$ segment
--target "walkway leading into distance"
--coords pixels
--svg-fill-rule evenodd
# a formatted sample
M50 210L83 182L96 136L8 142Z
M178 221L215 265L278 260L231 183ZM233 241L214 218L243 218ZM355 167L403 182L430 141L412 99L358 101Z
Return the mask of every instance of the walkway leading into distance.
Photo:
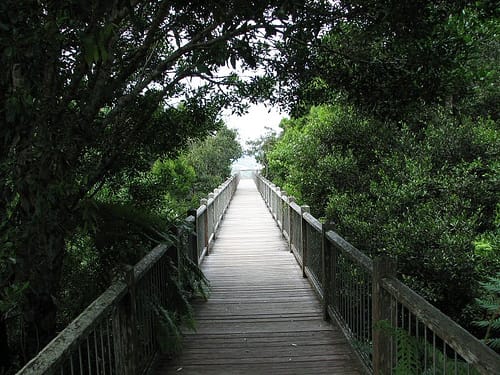
M184 341L182 354L174 360L162 359L156 367L156 374L341 374L345 375L362 373L352 350L338 327L323 320L321 306L308 281L302 277L301 271L252 180L242 179L222 222L209 256L205 258L202 268L211 285L211 293L208 301L200 302L195 304L197 332L187 332Z

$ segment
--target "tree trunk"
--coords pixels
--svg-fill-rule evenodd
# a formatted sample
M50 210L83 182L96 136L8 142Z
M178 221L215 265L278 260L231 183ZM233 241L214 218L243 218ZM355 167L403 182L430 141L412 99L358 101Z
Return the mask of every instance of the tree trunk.
M3 316L0 320L0 353L3 353L0 356L0 373L6 373L9 368L11 364L11 358L10 349L8 343L7 328L6 321Z
M16 270L16 282L30 282L25 294L22 308L23 330L22 336L24 345L23 352L24 360L28 360L38 353L55 335L57 312L56 298L59 288L62 271L62 266L65 250L65 234L62 223L58 223L57 218L63 218L58 209L45 204L43 217L24 217L22 221L29 236L25 240L23 245L18 248Z

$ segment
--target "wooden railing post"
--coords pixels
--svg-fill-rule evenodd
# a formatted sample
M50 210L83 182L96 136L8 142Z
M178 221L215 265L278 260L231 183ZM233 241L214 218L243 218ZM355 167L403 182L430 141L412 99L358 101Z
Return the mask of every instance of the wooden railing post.
M211 211L210 212L212 224L210 230L208 234L208 241L210 241L210 237L215 234L215 227L216 221L215 216L216 218L215 207L215 196L213 192L212 192L208 194L208 201L209 203L211 199L210 210L208 206L207 205L207 210ZM208 256L208 251L207 254Z
M281 229L283 237L286 239L285 235L287 228L286 224L285 223L285 210L288 210L287 205L288 207L288 198L285 191L284 190L281 194L280 205L280 215Z
M304 218L304 213L310 213L310 208L308 205L305 205L301 206L301 234L302 256L302 274L305 279L307 277L306 272L306 262L308 249L307 228L307 223L305 219Z
M270 184L269 187L269 207L271 212L273 216L273 218L275 218L274 205L275 196L273 184Z
M206 206L206 208L204 218L204 232L203 234L204 238L204 242L206 249L206 254L204 255L208 256L209 254L209 241L208 222L208 216L209 212L208 207L208 200L204 198L200 200L200 204Z
M276 190L274 190L276 186L273 184L271 184L270 187L270 206L271 212L274 218L277 220L276 208L277 194Z
M291 233L292 227L292 212L291 203L295 203L295 198L292 196L291 195L288 199L288 224L288 228L287 230L289 238L289 251L292 252L293 252L292 247L292 237Z
M189 233L188 238L188 245L187 243L190 259L196 264L198 264L199 260L198 255L199 253L197 237L197 210L195 209L189 209L187 212L187 217L192 216L194 217L193 224L193 230Z
M128 287L128 293L118 305L112 321L113 337L115 345L114 349L116 372L118 374L131 375L135 375L137 370L136 355L137 344L136 297L136 286L134 268L130 266L125 275L125 281Z
M275 211L276 217L279 223L282 223L281 213L282 199L282 195L280 187L277 187L275 188L276 192L276 196Z
M269 185L262 180L261 179L259 175L258 178L263 189L265 201L267 206L269 207Z
M323 316L324 320L329 320L329 316L328 309L331 303L331 291L332 269L332 265L331 258L332 260L331 246L326 236L326 234L329 230L333 230L333 223L323 223L322 226L322 247L321 251L322 257L322 269L323 303Z
M383 257L374 259L373 264L372 297L372 322L373 352L373 369L375 375L385 375L391 373L391 334L380 329L379 322L384 320L391 323L392 310L391 301L391 296L382 286L382 279L395 275L395 264L391 259Z
M213 235L214 241L216 237L216 229L218 226L220 218L220 195L220 191L218 188L214 190L214 200L213 204L214 206L214 210Z
M267 184L263 182L262 183L266 186L264 187L265 191L266 203L269 208L270 205L270 186Z

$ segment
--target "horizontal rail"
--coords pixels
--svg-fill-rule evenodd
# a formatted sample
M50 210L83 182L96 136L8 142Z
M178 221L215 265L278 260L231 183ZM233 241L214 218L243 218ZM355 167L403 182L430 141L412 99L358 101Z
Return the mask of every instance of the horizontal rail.
M194 231L196 236L196 257L192 259L195 263L199 264L203 262L205 256L210 255L210 245L215 240L217 231L220 223L238 185L240 178L238 173L232 176L221 185L208 195L208 199L201 199L200 206L192 215L196 214L195 225Z
M490 349L486 350L484 344L471 334L452 320L407 286L395 278L384 278L382 282L383 287L393 296L410 310L415 316L440 337L447 342L449 346L462 356L467 362L471 364L483 374L492 374L500 372L500 356Z
M114 307L122 298L127 292L127 285L123 282L115 282L95 300L73 321L57 336L45 347L41 350L39 354L22 368L17 374L29 375L50 374L54 373L61 367L62 363L71 352L78 348L79 345L84 342L89 334L100 321L111 314Z
M157 246L146 255L135 265L134 270L134 277L136 281L142 279L146 273L150 270L152 266L158 262L158 260L162 258L168 250L168 246L164 245L165 244L161 244Z
M402 373L449 374L500 374L500 356L404 284L394 277L395 270L390 261L379 259L374 261L308 212L308 206L300 207L286 193L259 174L254 174L254 182L276 221L303 271L304 277L308 277L323 303L325 319L335 319L354 348L367 373L384 374ZM400 357L409 350L413 350L416 368L407 369Z
M169 303L165 284L170 261L169 256L170 250L175 252L186 251L189 257L196 263L201 262L204 249L208 255L209 241L213 241L219 223L236 190L239 179L239 175L234 175L211 193L206 203L195 210L190 210L186 222L195 228L187 232L182 228L177 229L178 243L171 246L162 244L155 247L133 267L128 270L123 281L116 281L18 372L17 375L84 374L107 374L128 375L144 373L151 365L159 349L157 337L159 321L159 308Z
M366 271L373 273L373 263L370 257L363 253L344 239L334 231L329 231L325 233L326 237L330 243L336 246L340 250L347 255L353 260L364 267Z
M309 213L305 213L303 216L304 219L315 231L320 232L322 231L322 226L321 222L314 217L314 216Z

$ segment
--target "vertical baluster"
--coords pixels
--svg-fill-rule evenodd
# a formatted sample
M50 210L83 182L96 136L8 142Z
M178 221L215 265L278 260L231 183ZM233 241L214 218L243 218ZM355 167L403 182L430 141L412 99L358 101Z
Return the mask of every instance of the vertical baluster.
M362 290L361 279L359 279L363 276L359 273L357 275L356 281L357 287L357 295L356 299L357 309L356 315L357 313L357 340L361 341L362 339ZM358 273L360 270L358 268Z
M412 336L411 321L411 317L412 315L409 309L408 310L408 333L411 337Z
M424 371L427 372L428 366L428 337L427 335L428 329L424 324L424 341L425 345L424 358L424 362L425 366Z
M73 354L71 354L70 357L70 369L71 375L74 375L74 369Z
M323 320L329 320L328 308L331 303L331 288L332 270L331 265L332 251L332 247L329 240L327 238L326 233L334 228L332 223L326 223L322 225L322 238L321 251L322 273L323 301Z
M106 326L107 346L108 350L109 366L109 371L110 375L113 374L113 363L112 350L110 334L110 323L108 318L106 321Z
M362 325L363 335L363 339L366 344L370 343L368 332L368 320L367 316L368 312L368 308L367 304L368 298L368 285L365 271L363 271L363 287L361 299L362 301L363 327Z
M102 368L102 374L104 375L106 374L105 355L104 343L103 336L103 328L104 322L101 322L99 326L100 343L101 347Z
M346 288L347 290L346 273L346 267L345 256L343 256L342 261L342 289L341 287L342 293L342 316L344 320L345 324L347 324L347 320L346 311L347 303L346 299L347 297L347 293Z
M147 292L148 300L148 307L146 310L146 316L148 327L147 343L147 347L145 355L145 358L151 354L152 350L153 325L152 322L152 310L151 305L154 297L152 293L153 279L153 274L149 272L146 282L145 287Z
M433 344L432 342L433 350L433 374L436 374L436 336L434 331L433 333Z
M346 318L348 329L352 332L351 310L352 304L351 297L352 299L352 264L350 260L348 262L347 272L346 277L347 275L347 289L346 298L347 296L346 314L347 318Z
M349 325L351 332L355 332L354 306L355 304L354 297L355 299L354 292L355 285L354 274L354 264L351 260L350 262L349 284Z
M88 373L90 375L92 374L91 363L91 351L89 342L89 338L87 336L86 343L87 349Z
M396 311L394 325L392 325L396 328L400 327L399 326L399 323L400 305L396 298L394 299ZM391 341L394 341L395 351L396 355L394 359L394 362L397 367L398 363L398 360L399 346L397 338Z
M83 375L83 361L81 349L81 345L79 345L78 349L79 357L79 361L80 375Z
M366 304L367 310L366 317L367 321L366 325L368 341L371 343L372 341L372 308L371 291L372 287L371 280L371 275L367 274L365 274L366 280Z
M99 368L98 353L97 336L95 328L93 332L94 340L94 350L95 360L94 360L96 368L96 374L99 374Z
M288 227L289 247L289 251L292 252L292 247L293 243L292 238L293 240L292 233L292 216L294 211L291 207L291 203L295 203L295 199L292 195L288 198L288 202L286 205L288 212Z
M372 323L375 327L379 321L391 319L391 306L392 298L390 294L383 289L382 282L383 278L394 276L395 268L393 262L387 258L376 258L373 263L374 268L373 272L372 291L372 312L373 314ZM392 370L390 352L390 344L391 336L379 329L374 329L372 334L373 340L373 366L375 374L390 374Z
M446 343L443 339L443 375L446 375L447 371L447 362L446 347Z

